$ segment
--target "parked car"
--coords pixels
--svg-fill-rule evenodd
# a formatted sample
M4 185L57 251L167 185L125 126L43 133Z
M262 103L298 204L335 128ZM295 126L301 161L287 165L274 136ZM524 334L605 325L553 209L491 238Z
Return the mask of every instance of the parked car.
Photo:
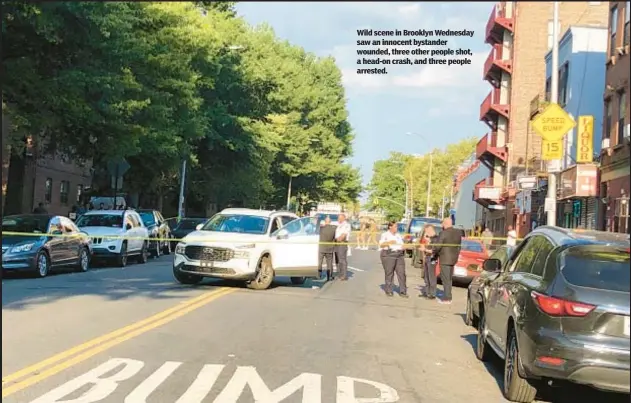
M488 256L488 252L484 244L480 240L466 239L462 239L461 248L457 262L454 268L453 278L452 280L454 284L469 284L483 272L483 264ZM440 261L438 261L436 265L436 274L438 279L440 279Z
M81 233L75 224L67 217L44 214L26 214L9 216L2 218L2 270L7 272L24 271L33 272L39 277L46 277L50 271L63 266L73 266L77 271L88 272L91 256L90 239L85 234ZM7 232L25 233L25 235L6 235Z
M149 247L147 239L149 234L140 217L136 211L129 209L125 210L92 210L81 216L77 221L77 226L92 239L92 245L93 259L114 259L119 267L127 266L128 257L134 257L141 263L146 263L149 255Z
M419 242L418 238L425 224L433 224L438 235L441 230L442 232L441 220L437 218L423 217L414 217L409 222L403 236L405 243L412 244L410 243L416 244ZM414 249L410 248L411 249L406 249L406 255L409 257L413 257Z
M198 225L197 230L185 236L176 247L173 265L174 279L183 284L197 284L205 277L239 280L245 281L249 288L260 290L269 288L276 276L288 276L294 284L303 284L307 278L318 277L319 222L318 217L305 217L299 220L297 215L289 212L232 208L226 209L215 215L203 225Z
M565 381L588 385L601 390L630 393L630 358L629 329L630 302L629 237L625 234L616 234L594 231L582 231L543 226L532 231L515 250L504 266L499 259L488 259L484 264L486 272L502 270L488 285L488 291L479 307L478 339L475 354L482 361L488 360L492 350L504 361L503 395L509 400L516 402L532 402L536 396L538 380Z
M155 210L142 209L144 210L136 210L148 231L149 236L152 240L149 241L149 250L151 255L157 258L163 253L168 256L171 252L171 231L166 221L160 212Z
M482 270L479 276L475 277L468 286L467 295L467 301L465 318L465 322L467 325L477 327L479 315L479 308L487 289L488 283L498 277L500 270L494 271L490 271ZM488 259L497 259L500 263L500 269L504 267L513 249L511 246L501 245Z
M201 224L203 224L209 220L206 218L182 218L173 228L171 232L172 236L171 246L173 251L182 238L183 238L190 233L196 230L196 227Z

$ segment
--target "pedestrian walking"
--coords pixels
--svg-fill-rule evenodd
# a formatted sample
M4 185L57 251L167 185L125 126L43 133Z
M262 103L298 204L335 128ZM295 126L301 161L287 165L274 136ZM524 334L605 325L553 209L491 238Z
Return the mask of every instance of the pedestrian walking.
M508 226L508 230L507 234L506 245L510 247L515 247L517 242L517 234L513 227L512 226Z
M366 245L366 250L370 249L370 247L376 244L377 244L377 242L376 235L378 230L376 221L375 220L371 218L369 222L368 229L368 237L365 247Z
M48 212L45 207L44 204L45 203L40 202L36 208L33 211L34 214L48 214Z
M484 230L481 235L483 244L484 244L487 250L489 250L492 245L494 233L487 227L485 227Z
M399 286L399 295L404 298L408 298L407 289L404 254L404 242L402 237L397 231L397 222L393 221L388 224L388 229L381 235L379 243L380 252L380 256L385 275L385 281L384 290L387 296L393 296L393 282L395 273L396 273Z
M348 244L352 230L350 224L346 219L345 214L339 214L338 225L335 232L335 240L338 244L335 249L335 256L337 264L338 276L341 281L347 281L347 261L349 249Z
M443 230L438 237L437 241L433 250L433 258L439 260L441 281L443 285L443 298L438 300L439 303L447 304L451 304L452 300L452 285L454 266L458 260L460 252L462 240L462 232L454 227L451 218L447 218L443 220L442 226Z
M319 247L319 265L318 267L320 278L322 277L322 266L323 260L326 260L326 280L330 281L334 279L333 274L333 259L335 251L335 240L336 226L332 225L330 216L325 216L324 225L320 228L319 239L320 244Z
M366 244L367 243L367 239L369 228L369 224L368 220L364 217L360 217L360 229L357 238L357 249L362 250L367 250L368 248Z
M420 239L420 255L422 259L422 265L424 272L425 290L423 296L429 299L435 299L437 283L436 272L436 262L433 258L432 244L438 242L438 238L433 225L426 224L423 229Z

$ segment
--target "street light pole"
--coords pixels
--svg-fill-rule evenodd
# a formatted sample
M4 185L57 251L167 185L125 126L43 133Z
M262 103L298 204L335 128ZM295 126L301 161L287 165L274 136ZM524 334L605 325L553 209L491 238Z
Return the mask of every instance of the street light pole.
M187 161L185 157L182 162L181 173L181 179L179 196L178 211L178 221L182 219L184 215L184 205L185 183L186 173Z
M426 216L429 217L430 215L431 192L432 171L433 165L433 150L429 153L430 160L428 178L427 196L426 207Z
M441 219L444 219L445 215L446 193L446 187L443 191L442 197L441 214Z
M288 184L288 189L286 205L286 210L290 210L291 195L292 189L292 184L293 176L290 176Z
M558 104L558 93L559 89L558 74L559 54L558 41L559 9L559 5L556 0L553 4L553 18L551 64L551 81L550 104ZM552 226L556 225L556 201L557 196L556 171L559 165L559 161L553 160L548 162L548 182L547 199L551 200L547 214L547 225Z

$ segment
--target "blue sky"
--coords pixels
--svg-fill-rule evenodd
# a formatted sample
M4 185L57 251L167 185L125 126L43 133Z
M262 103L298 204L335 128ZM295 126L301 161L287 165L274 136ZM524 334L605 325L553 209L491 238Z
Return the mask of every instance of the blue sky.
M482 80L482 66L491 48L484 43L484 29L494 3L455 2L435 3L410 2L246 2L237 4L237 12L252 25L267 23L273 28L277 36L320 56L333 55L343 73L350 121L355 134L354 154L349 162L360 168L365 185L370 181L373 163L377 160L386 158L391 151L424 154L432 148L440 148L469 136L481 137L488 130L479 120L479 105L490 90L490 86ZM475 31L472 38L447 38L452 47L470 48L474 55L470 66L391 66L387 76L357 76L356 51L357 30L362 28L390 30L449 29ZM417 133L421 135L409 135L405 133Z

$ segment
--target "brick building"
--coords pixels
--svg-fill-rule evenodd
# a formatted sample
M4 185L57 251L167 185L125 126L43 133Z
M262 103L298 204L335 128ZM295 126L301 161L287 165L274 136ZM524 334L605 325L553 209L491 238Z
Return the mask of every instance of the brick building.
M615 232L630 233L629 222L630 164L630 115L629 111L630 59L629 53L630 43L630 6L628 1L610 2L608 6L609 18L608 36L609 40L606 62L606 73L604 95L604 123L602 127L602 140L600 186L600 196L604 206L602 213L599 218L601 229Z
M40 202L44 203L49 213L66 215L79 198L86 187L91 185L91 163L80 164L75 163L60 155L52 156L42 154L30 138L26 140L26 146L23 152L13 152L6 146L8 137L9 124L7 119L3 116L3 128L2 207L3 215L26 213L31 212Z
M483 79L491 83L491 91L481 104L479 118L489 126L489 131L479 142L476 148L477 158L491 170L491 176L477 183L474 193L474 200L484 207L485 224L496 234L505 233L508 225L513 225L522 236L527 230L527 224L518 219L518 210L515 205L517 176L539 173L543 167L540 160L541 142L529 127L532 101L541 98L545 90L545 55L552 45L552 2L498 2L492 11L486 27L486 42L492 47L483 69ZM559 36L572 25L606 25L608 7L606 2L560 2Z

